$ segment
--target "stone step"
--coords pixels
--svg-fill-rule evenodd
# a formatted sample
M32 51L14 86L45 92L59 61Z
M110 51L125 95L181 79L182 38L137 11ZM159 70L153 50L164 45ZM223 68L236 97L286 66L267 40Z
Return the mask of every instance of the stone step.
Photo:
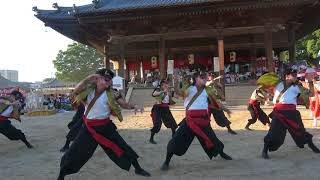
M247 105L252 92L256 87L257 86L247 85L238 85L236 86L226 86L226 104L232 106ZM130 99L129 102L140 105L148 106L152 106L156 101L151 95L154 89L150 88L134 88L131 93ZM176 100L178 106L182 106L184 101L180 100Z

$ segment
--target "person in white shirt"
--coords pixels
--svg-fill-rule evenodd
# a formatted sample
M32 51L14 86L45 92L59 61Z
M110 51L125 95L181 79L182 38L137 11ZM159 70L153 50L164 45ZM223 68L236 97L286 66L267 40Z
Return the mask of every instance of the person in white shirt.
M63 156L60 165L60 172L57 180L63 180L66 175L77 173L81 168L91 157L99 144L103 149L113 162L123 169L129 171L132 164L135 169L135 174L143 176L152 176L148 172L141 168L137 160L139 156L137 154L124 140L119 134L115 125L110 119L111 113L121 121L123 120L120 107L127 109L134 109L136 113L140 109L135 105L129 104L123 99L120 93L114 91L111 87L114 74L111 70L105 69L101 69L96 72L96 74L91 75L78 84L74 91L77 100L84 102L86 110L83 117L84 123L73 143Z
M30 149L34 147L28 142L24 133L20 130L14 127L9 119L15 119L21 122L20 118L19 105L20 105L19 101L19 97L22 97L22 95L19 91L13 90L15 91L12 91L9 98L4 97L0 97L0 133L7 137L8 139L13 140L20 140Z
M154 140L154 135L160 131L162 124L163 123L166 127L171 129L172 133L172 137L174 135L177 128L178 127L176 122L170 110L169 106L175 104L175 103L172 99L173 95L169 90L169 88L167 80L161 80L158 87L154 89L152 95L155 99L156 97L156 103L152 108L151 112L151 116L153 123L153 127L151 130L151 135L149 141L150 143L155 144L157 143Z
M265 88L261 86L258 86L253 92L249 100L249 104L247 108L250 113L251 117L252 118L248 119L248 122L245 127L246 130L250 130L251 131L250 125L256 123L257 119L264 125L271 125L269 118L265 112L261 109L260 105L262 102L262 104L269 98L268 93L268 89Z
M284 142L287 130L288 130L296 144L299 148L303 148L306 143L311 148L314 153L320 153L320 151L314 144L312 140L313 136L309 133L305 129L302 121L300 112L296 110L297 102L297 98L300 96L306 104L308 101L308 96L313 96L313 85L312 78L306 78L309 83L309 90L305 89L301 85L297 83L297 72L291 69L287 69L284 74L284 80L277 85L274 92L274 99L273 97L274 108L271 114L269 115L272 119L271 126L267 134L264 139L264 147L262 152L262 156L265 160L269 158L268 151L276 151Z
M178 84L179 83L175 82L175 93L179 96L184 97L184 106L186 109L186 118L182 122L180 126L172 138L169 142L167 148L167 152L166 159L161 168L164 172L169 169L169 164L173 155L181 156L185 154L192 142L195 136L196 136L204 150L210 159L219 155L223 158L227 160L232 160L232 158L223 151L224 147L223 143L217 138L210 124L210 119L208 110L209 106L209 99L213 98L210 88L206 88L207 74L198 72L194 74L195 84L188 87L184 85L183 90L178 88ZM175 81L179 78L175 77Z

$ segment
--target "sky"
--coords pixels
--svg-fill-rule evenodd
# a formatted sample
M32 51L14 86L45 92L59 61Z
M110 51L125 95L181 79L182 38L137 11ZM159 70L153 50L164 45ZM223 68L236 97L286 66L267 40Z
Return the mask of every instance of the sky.
M72 43L73 41L48 27L45 27L43 22L39 20L34 16L35 12L32 11L32 7L36 6L40 9L52 9L52 4L57 2L59 6L72 6L73 4L80 5L92 3L92 0L20 0L18 1L10 0L1 2L0 11L1 22L2 24L0 30L0 69L19 70L19 81L28 82L42 81L44 79L54 77L55 71L54 66L52 62L55 58L59 50L66 50L68 44Z

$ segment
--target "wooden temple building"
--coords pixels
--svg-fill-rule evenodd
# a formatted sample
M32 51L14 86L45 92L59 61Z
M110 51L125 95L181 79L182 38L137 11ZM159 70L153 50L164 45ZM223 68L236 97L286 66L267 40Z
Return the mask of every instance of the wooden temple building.
M34 6L35 16L48 26L62 34L78 42L94 47L105 56L105 65L110 66L110 59L119 63L119 75L125 78L129 78L129 72L137 72L141 77L141 65L144 71L158 70L162 78L166 76L167 60L174 60L174 67L178 68L192 64L197 64L210 69L218 69L222 75L226 65L231 65L243 71L254 71L259 68L263 67L270 71L274 71L277 64L275 57L281 52L289 50L290 60L295 61L295 41L320 27L320 0L314 0L93 0L92 4L80 6L66 7L59 6L57 3L53 4L53 10L41 10Z

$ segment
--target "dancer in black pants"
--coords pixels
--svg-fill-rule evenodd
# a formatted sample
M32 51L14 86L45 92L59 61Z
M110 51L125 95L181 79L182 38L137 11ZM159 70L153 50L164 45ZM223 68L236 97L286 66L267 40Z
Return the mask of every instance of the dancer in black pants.
M267 125L268 123L269 127L271 123L270 122L269 118L265 112L261 109L260 105L265 102L265 101L268 97L267 90L265 89L261 86L260 86L254 90L250 98L248 108L247 108L251 115L251 119L248 119L248 123L246 124L245 129L250 130L253 130L251 129L250 129L250 125L254 124L257 120L258 119L262 124Z
M210 124L210 120L208 110L209 104L208 100L212 101L214 97L212 96L212 92L210 92L210 88L205 89L205 84L207 79L207 75L205 74L196 73L194 76L195 81L195 85L192 85L186 89L178 89L178 82L175 82L175 93L180 96L185 98L184 106L186 109L186 117L181 124L177 131L169 142L167 148L167 152L166 159L161 168L163 170L169 170L169 164L173 155L181 156L185 154L192 142L195 136L198 139L202 147L210 159L219 155L223 158L227 160L232 160L232 158L223 151L224 145L217 137L214 132Z
M159 86L153 91L152 96L156 98L157 102L153 107L151 111L151 115L153 123L153 127L151 130L151 134L149 142L153 144L157 144L154 140L154 135L160 131L162 124L163 123L166 127L171 129L172 133L172 137L173 136L178 126L170 110L169 106L175 104L175 103L172 99L172 97L173 93L170 93L168 89L168 82L165 80L161 80Z
M283 143L285 139L287 130L289 132L296 144L300 148L304 148L305 143L310 147L312 151L316 153L320 153L320 151L314 144L312 140L312 135L306 131L303 124L300 113L296 108L297 104L297 99L299 96L302 97L305 103L308 103L308 96L312 96L314 87L313 86L312 78L306 78L309 83L309 90L307 90L297 83L297 74L295 70L287 69L284 75L284 81L280 83L276 86L273 100L274 108L270 116L271 116L272 120L270 129L264 139L264 146L262 156L265 160L269 158L268 151L276 151Z
M74 141L62 157L60 165L60 172L57 180L63 180L66 175L77 173L81 168L91 157L99 144L101 147L113 162L123 169L129 171L132 164L135 169L135 173L142 176L151 176L148 172L141 168L137 160L139 156L136 153L125 141L119 134L115 125L110 118L111 113L121 121L123 120L119 105L124 108L129 109L139 110L137 106L127 103L121 96L121 94L111 89L113 74L112 70L102 69L95 74L89 76L78 84L74 92L76 99L85 102L86 110L83 117L84 123L81 128L79 133Z
M238 134L231 128L231 122L226 116L224 112L226 112L230 118L231 111L222 104L221 101L219 104L221 105L217 105L214 101L213 103L215 104L210 103L209 107L210 113L213 117L218 126L227 128L229 133L234 135ZM212 89L215 93L215 100L218 101L224 99L224 96L221 89L223 87L222 86L217 80L223 77L219 77L215 78L213 73L210 73L208 76L208 80L206 84L206 86L212 88Z
M10 118L15 119L21 122L19 109L19 98L23 95L18 91L14 91L10 94L10 98L4 97L0 97L0 133L7 137L8 139L13 140L20 140L29 148L33 148L33 147L27 140L24 133L20 130L14 127L11 123Z
M69 149L69 146L72 141L74 141L74 140L78 134L80 130L82 125L83 125L83 115L85 110L85 106L81 103L77 106L77 110L76 112L72 119L72 120L68 125L69 131L67 135L66 136L66 140L65 144L60 150L60 152L64 152Z

